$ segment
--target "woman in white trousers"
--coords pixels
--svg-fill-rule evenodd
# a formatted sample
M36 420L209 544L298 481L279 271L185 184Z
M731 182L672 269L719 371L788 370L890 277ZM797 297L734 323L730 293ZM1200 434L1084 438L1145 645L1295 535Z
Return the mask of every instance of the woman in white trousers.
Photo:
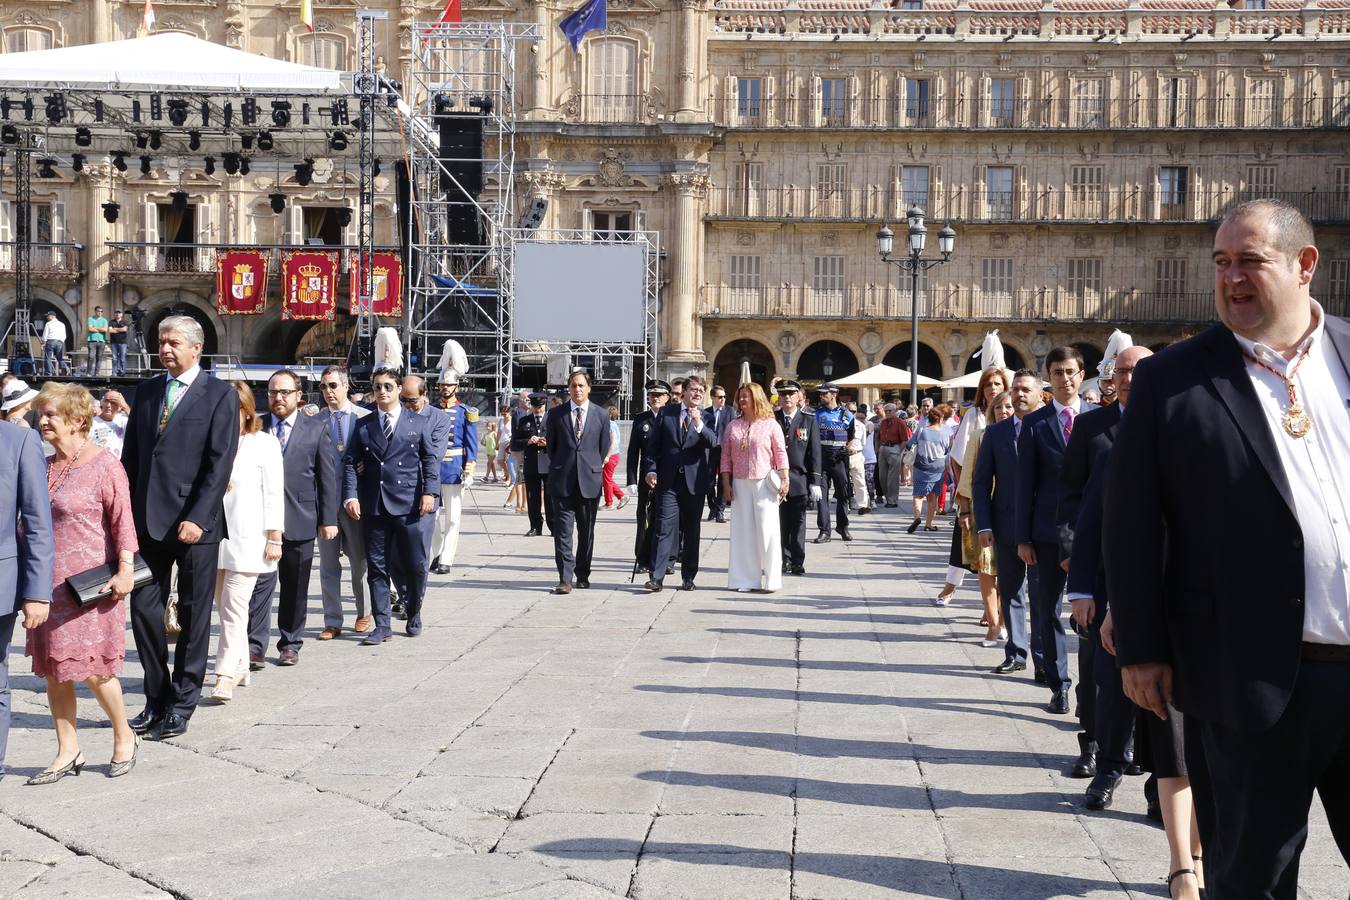
M220 542L216 596L220 626L215 666L216 680L211 699L220 702L231 700L235 684L248 685L249 677L247 626L250 600L258 573L274 571L281 554L284 519L283 464L281 446L275 437L261 428L252 393L244 382L234 382L240 401L240 439L224 501L224 510L229 536Z
M772 592L780 588L782 582L779 515L778 507L789 491L788 463L783 432L762 389L758 384L748 383L738 387L736 398L737 417L729 423L723 437L720 470L724 495L732 506L728 580L728 587L740 591Z

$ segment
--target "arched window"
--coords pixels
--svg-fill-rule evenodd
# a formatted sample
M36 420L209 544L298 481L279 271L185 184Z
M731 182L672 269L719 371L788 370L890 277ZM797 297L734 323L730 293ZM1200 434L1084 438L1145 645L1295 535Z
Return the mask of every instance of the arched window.
M51 49L54 44L54 37L51 31L43 28L24 26L5 28L4 33L4 51L9 53L34 51Z
M604 38L588 41L588 74L585 92L587 96L587 120L592 122L625 123L636 123L639 107L637 62L639 49L634 41L618 38Z
M303 34L297 41L297 62L305 65L345 71L351 68L349 64L346 38L337 34L327 33Z

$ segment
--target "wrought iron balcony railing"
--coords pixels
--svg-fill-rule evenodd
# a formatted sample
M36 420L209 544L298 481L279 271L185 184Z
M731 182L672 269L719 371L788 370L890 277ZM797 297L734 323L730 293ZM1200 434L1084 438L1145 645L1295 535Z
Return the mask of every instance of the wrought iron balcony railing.
M75 277L83 272L83 245L76 243L35 243L30 244L30 264L32 274L37 277ZM16 241L2 241L0 245L0 272L13 272L15 268Z
M226 244L120 242L108 242L111 253L110 268L115 275L214 276L216 270L216 255L218 250L226 250L244 246L267 250L270 254L270 272L280 272L281 251L302 249L335 250L340 252L340 271L345 274L351 270L352 261L360 249L352 245L275 245L251 243ZM377 247L380 251L398 249L393 247Z

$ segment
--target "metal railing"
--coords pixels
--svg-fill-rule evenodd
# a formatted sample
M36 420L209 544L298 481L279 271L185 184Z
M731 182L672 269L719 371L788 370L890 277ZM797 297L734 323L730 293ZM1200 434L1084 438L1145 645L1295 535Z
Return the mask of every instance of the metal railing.
M289 245L246 243L224 244L181 243L109 242L111 271L115 274L160 275L214 275L216 271L216 256L218 251L240 248L261 249L269 252L269 268L272 273L280 272L281 253L286 250L338 250L340 254L339 272L345 275L352 269L352 261L360 249L354 245ZM376 247L382 251L399 249L394 247Z
M73 277L83 273L83 245L69 242L59 243L46 242L40 243L30 243L30 262L32 274L39 277ZM0 241L0 272L13 272L15 265L15 256L17 243L13 241Z
M570 120L600 124L636 124L655 121L659 113L660 101L656 95L637 93L575 93L565 100L562 105L563 116Z

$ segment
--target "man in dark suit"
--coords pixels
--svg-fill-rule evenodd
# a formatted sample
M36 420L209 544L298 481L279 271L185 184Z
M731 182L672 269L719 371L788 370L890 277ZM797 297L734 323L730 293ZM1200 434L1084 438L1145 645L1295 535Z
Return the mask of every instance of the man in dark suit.
M550 534L554 533L552 499L546 489L548 462L544 436L544 409L548 395L533 392L529 397L529 409L515 411L512 427L511 451L523 453L523 472L521 476L526 486L527 510L530 526L525 536L540 536L546 523Z
M54 543L46 467L38 431L0 424L0 465L8 476L0 480L0 555L4 562L0 567L0 781L5 775L4 763L11 717L11 705L8 675L8 655L16 621L22 613L24 627L31 630L46 621L52 596L54 565Z
M789 493L779 508L780 534L784 574L805 574L806 519L808 506L819 504L823 495L822 459L816 417L800 408L803 395L800 384L792 379L778 382L779 408L775 416L784 433L789 473Z
M725 386L714 384L711 389L711 405L703 411L703 420L712 428L718 444L710 452L709 462L713 476L709 484L707 499L709 512L708 520L726 524L726 503L722 490L721 480L718 475L721 456L721 441L726 429L734 414L732 410L726 406L726 391Z
M555 558L560 581L552 591L556 594L569 594L574 587L589 588L596 516L602 485L604 464L611 445L608 412L590 401L591 379L585 371L572 372L568 383L569 401L550 410L545 420L544 442L548 453L548 478L546 489L553 499ZM578 534L575 557L572 543L574 527Z
M337 536L338 506L335 460L324 420L298 412L303 390L299 374L285 368L274 373L268 381L268 412L261 417L263 429L276 436L283 453L285 510L281 557L275 571L258 574L250 603L248 628L251 658L264 656L270 632L273 588L280 581L280 598L278 606L278 666L296 666L303 641L316 536L330 541Z
M636 509L637 527L634 548L637 571L649 572L655 533L652 504L652 492L642 477L657 416L665 406L670 393L670 384L658 379L651 379L646 384L648 408L634 418L629 438L626 462L627 472L626 493L637 498Z
M1068 714L1071 684L1060 600L1066 573L1061 566L1057 518L1060 465L1082 403L1078 395L1084 372L1081 353L1072 346L1053 348L1045 359L1051 384L1052 402L1025 419L1018 442L1018 468L1014 526L1019 558L1028 566L1037 566L1037 577L1032 596L1031 619L1032 629L1039 633L1042 644L1045 679L1053 694L1048 710L1056 714Z
M231 384L211 377L198 366L205 336L199 323L187 316L169 316L158 326L159 356L168 374L154 376L138 385L126 430L122 459L127 475L141 554L153 573L152 581L133 592L130 605L133 635L144 673L145 709L128 723L136 731L154 740L183 735L198 702L207 664L219 542L227 535L223 503L238 445L240 428L238 395ZM173 566L178 568L178 620L182 630L177 639L171 679L164 619Z
M1152 353L1146 346L1125 348L1112 363L1112 380L1116 386L1117 403L1084 412L1066 448L1061 474L1059 513L1061 556L1068 564L1067 595L1080 638L1077 694L1081 731L1078 737L1081 752L1071 771L1072 777L1094 778L1086 792L1086 806L1096 811L1111 805L1113 793L1130 761L1130 748L1136 709L1125 697L1114 659L1102 646L1100 629L1107 610L1103 571L1100 565L1101 499L1099 495L1104 480L1098 472L1105 465L1128 394L1135 365ZM1080 535L1086 540L1086 546L1077 546Z
M362 526L342 510L341 460L349 443L357 421L370 414L369 410L351 403L348 396L349 385L347 372L339 366L330 366L322 373L320 386L326 407L314 416L329 433L328 447L334 463L335 476L333 488L334 501L338 509L338 535L332 540L321 539L319 543L320 573L325 625L318 640L332 640L340 635L343 627L342 568L339 551L346 554L350 568L351 587L357 615L354 625L355 633L368 633L373 627L373 619L368 615L366 603L365 545ZM261 669L261 658L256 662Z
M1026 670L1028 653L1032 658L1035 672L1041 672L1042 652L1039 637L1027 630L1028 585L1035 591L1036 569L1023 563L1018 554L1014 528L1018 466L1017 443L1027 417L1041 408L1041 380L1033 370L1023 369L1015 373L1010 390L1014 411L1013 417L990 426L981 443L972 480L972 504L982 546L994 546L1002 619L1008 631L1004 661L992 670L996 675Z
M1220 324L1151 358L1138 367L1108 466L1103 547L1117 652L1127 697L1164 719L1173 703L1185 716L1187 755L1206 854L1205 881L1211 897L1293 900L1313 792L1318 792L1342 856L1350 855L1350 622L1346 614L1350 521L1350 448L1350 322L1327 315L1309 294L1319 257L1311 227L1300 212L1283 201L1257 200L1230 209L1214 238L1216 308ZM1197 756L1215 789L1209 797L1196 783ZM1203 754L1193 753L1197 731Z
M681 590L693 590L699 565L700 527L702 510L713 475L709 460L712 450L719 446L719 439L711 424L704 421L701 406L706 385L701 376L692 375L685 380L682 404L664 409L657 418L648 450L644 480L654 493L657 533L651 560L652 577L644 585L649 592L658 592L664 587L660 567L681 543Z
M348 515L364 524L367 555L367 578L376 626L361 643L368 645L380 644L392 636L391 622L390 581L395 558L408 583L402 598L407 614L406 633L413 638L422 632L421 608L429 567L422 519L433 514L439 489L439 461L434 449L429 419L400 408L398 374L389 368L377 368L371 376L377 411L359 421L343 459L343 491Z

